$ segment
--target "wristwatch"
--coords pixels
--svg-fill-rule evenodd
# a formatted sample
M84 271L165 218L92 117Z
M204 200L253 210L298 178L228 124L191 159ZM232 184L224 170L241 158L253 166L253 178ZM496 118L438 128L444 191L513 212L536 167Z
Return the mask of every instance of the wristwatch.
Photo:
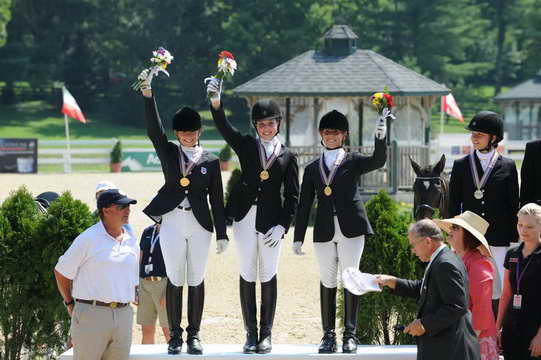
M73 297L72 300L68 302L64 301L64 305L67 307L74 304L75 302L75 301Z

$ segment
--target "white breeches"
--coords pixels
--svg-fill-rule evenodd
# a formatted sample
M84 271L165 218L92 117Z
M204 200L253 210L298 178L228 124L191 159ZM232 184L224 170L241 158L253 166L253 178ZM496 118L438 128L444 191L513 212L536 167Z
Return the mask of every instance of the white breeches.
M499 299L501 296L503 287L504 275L504 263L506 254L509 247L502 247L490 246L490 249L493 256L492 263L495 268L495 274L493 284L493 294L492 299Z
M189 286L197 286L204 280L208 256L212 233L208 231L200 225L191 211L186 211L176 208L162 216L162 222L160 230L160 243L164 260L167 275L172 284L176 286L182 286L187 282Z
M314 242L314 247L319 267L321 284L328 288L336 288L338 284L337 278L341 279L341 275L343 270L349 267L354 267L358 269L364 248L365 240L364 235L352 238L347 238L342 234L337 217L334 215L334 221L335 233L331 241L327 242Z
M259 279L262 283L270 281L277 273L280 252L283 240L273 248L266 246L263 241L264 234L259 233L255 229L257 206L253 205L247 214L241 221L233 223L233 228L240 269L240 275L246 282L256 282L259 270Z

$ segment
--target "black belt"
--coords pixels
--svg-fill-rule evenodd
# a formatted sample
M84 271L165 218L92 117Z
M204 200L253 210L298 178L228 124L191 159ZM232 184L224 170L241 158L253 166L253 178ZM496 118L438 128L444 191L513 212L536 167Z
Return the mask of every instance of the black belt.
M192 207L183 207L179 205L178 207L177 205L177 208L183 211L187 212L192 211Z
M87 300L77 299L74 301L78 302L88 304L113 308L119 308L124 307L128 305L128 303L113 302L107 303L95 300Z

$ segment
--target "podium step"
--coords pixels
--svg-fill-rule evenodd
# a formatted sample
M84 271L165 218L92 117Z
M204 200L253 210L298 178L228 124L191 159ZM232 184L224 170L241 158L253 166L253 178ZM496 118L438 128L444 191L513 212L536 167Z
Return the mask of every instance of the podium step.
M242 354L242 344L203 344L204 348L204 355L190 355L186 353L186 345L184 344L182 353L178 355L167 355L167 344L160 344L156 345L132 345L130 359L145 360L171 360L188 359L192 360L196 359L207 360L225 360L257 358L274 359L307 359L315 357L319 360L332 359L345 359L382 360L416 360L417 348L415 345L394 346L384 346L360 345L356 354L342 354L339 346L339 352L335 354L317 354L318 346L314 345L273 345L273 351L269 354ZM73 360L73 351L71 349L60 356L59 360Z

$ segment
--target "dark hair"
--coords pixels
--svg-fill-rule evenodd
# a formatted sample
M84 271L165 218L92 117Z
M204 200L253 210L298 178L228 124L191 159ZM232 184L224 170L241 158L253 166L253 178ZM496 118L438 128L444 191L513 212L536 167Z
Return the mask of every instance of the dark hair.
M463 244L464 248L468 250L472 250L477 248L481 245L483 245L481 243L471 232L464 228L462 228L463 230Z

